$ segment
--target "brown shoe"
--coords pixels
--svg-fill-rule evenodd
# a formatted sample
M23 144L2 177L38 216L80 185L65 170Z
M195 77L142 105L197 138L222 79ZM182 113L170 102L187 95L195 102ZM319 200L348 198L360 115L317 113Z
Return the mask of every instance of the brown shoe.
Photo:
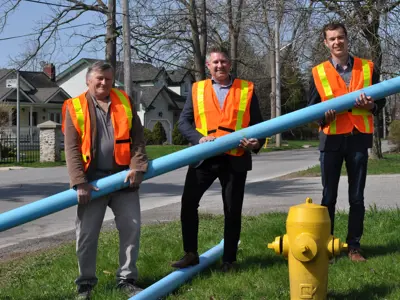
M171 265L173 268L177 268L180 269L199 264L199 258L198 253L191 252L187 252L181 259L177 261L172 263Z
M363 262L367 260L366 259L360 252L360 249L352 248L354 249L349 249L348 256L351 261L359 262Z

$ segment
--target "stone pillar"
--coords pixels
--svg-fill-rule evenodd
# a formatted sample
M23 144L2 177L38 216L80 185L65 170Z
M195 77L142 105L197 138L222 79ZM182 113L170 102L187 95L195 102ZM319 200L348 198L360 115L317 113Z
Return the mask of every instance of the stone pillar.
M61 161L61 140L62 136L61 131L61 124L51 121L47 121L36 126L40 129L40 162L50 162Z

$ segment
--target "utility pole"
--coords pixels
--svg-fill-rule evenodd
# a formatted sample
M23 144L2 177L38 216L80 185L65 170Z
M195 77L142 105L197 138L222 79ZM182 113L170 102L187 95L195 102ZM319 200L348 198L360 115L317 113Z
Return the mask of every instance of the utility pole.
M280 36L279 32L280 22L280 16L278 6L278 1L280 0L275 0L275 18L276 16L275 25L275 61L276 83L276 117L279 117L281 114L281 88L280 67ZM281 147L281 134L279 133L277 134L276 135L276 147Z
M17 94L17 108L16 106L17 114L17 121L16 119L17 127L17 163L21 162L20 161L20 73L18 69L17 72L17 86L16 90Z
M132 87L131 64L131 56L130 33L129 9L129 0L122 0L123 27L123 38L124 60L124 89L128 96L132 98ZM138 111L139 108L139 104L135 98L135 106Z

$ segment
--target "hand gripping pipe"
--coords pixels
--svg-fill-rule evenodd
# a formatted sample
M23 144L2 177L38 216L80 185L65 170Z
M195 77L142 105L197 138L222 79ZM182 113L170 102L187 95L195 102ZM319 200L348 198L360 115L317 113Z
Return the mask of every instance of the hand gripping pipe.
M379 99L400 92L400 77L391 79L355 92L338 97L333 100L327 101L295 111L291 113L278 117L221 137L213 141L197 145L162 157L149 162L148 172L144 176L145 180L168 172L227 151L238 146L240 141L243 137L252 138L261 138L273 135L284 131L316 120L322 118L327 110L332 109L341 112L353 107L356 99L362 91L374 99ZM59 211L77 204L76 190L71 189L0 214L0 232L36 219ZM128 186L124 181L127 171L123 171L93 182L100 190L92 192L93 199L110 193Z
M168 275L145 289L138 294L128 299L130 300L156 300L162 297L167 295L173 291L189 279L206 268L211 265L221 257L223 253L224 241L222 240L219 244L200 255L200 264L187 268L178 270L173 272Z

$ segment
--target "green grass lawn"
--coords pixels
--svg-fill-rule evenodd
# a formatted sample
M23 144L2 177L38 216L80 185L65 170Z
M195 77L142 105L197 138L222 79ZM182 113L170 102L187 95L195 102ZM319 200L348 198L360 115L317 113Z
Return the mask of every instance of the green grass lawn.
M226 274L219 272L220 262L208 268L188 283L182 286L166 299L274 299L289 299L288 263L283 257L277 256L266 245L276 237L285 233L286 213L271 213L253 217L243 217L241 241L238 257L238 268L236 272ZM353 263L345 257L339 258L335 264L329 266L328 299L400 299L400 210L378 211L373 208L367 211L365 222L365 232L362 242L363 248L368 259L367 263ZM78 271L73 242L57 248L0 263L0 299L73 299L75 292L74 280ZM169 263L182 255L180 225L178 221L163 224L143 226L138 266L139 270L139 284L146 287L159 280L171 272ZM117 233L112 231L101 234L99 246L97 272L99 283L96 287L93 299L127 299L124 295L114 289L114 275L118 265L118 242ZM223 217L202 215L200 221L199 245L201 254L219 243L223 234ZM339 212L337 216L336 231L337 237L344 239L347 228L347 215Z
M368 162L368 174L371 175L392 174L396 174L400 173L400 153L387 153L383 155L385 159L376 160L371 158ZM296 172L283 176L283 178L308 177L317 177L321 176L320 167L319 164L315 166L301 171ZM343 163L341 175L345 175L347 174L345 166L345 163Z
M269 152L274 151L291 150L302 149L312 147L318 147L320 141L316 140L286 140L282 141L281 146L282 147L276 147L275 141L273 141L269 140L267 144L267 147L265 149L265 145L262 147L261 152Z

